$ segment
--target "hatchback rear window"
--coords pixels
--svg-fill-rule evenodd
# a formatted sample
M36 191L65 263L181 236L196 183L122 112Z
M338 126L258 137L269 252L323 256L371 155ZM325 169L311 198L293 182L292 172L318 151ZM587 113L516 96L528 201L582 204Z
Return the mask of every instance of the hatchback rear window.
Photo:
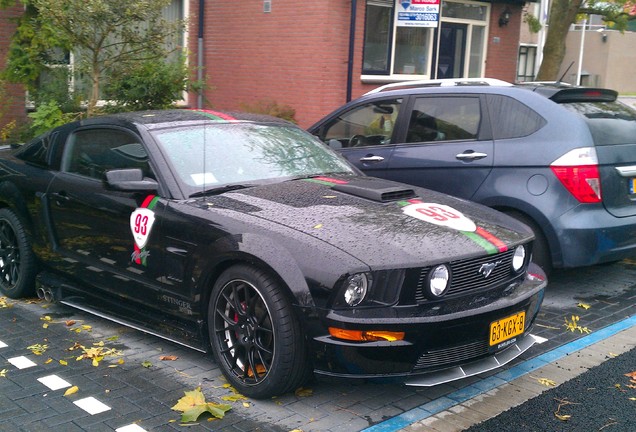
M607 145L630 144L636 143L636 110L620 102L580 102L576 103L565 103L561 105L569 110L580 114L585 117L596 145Z

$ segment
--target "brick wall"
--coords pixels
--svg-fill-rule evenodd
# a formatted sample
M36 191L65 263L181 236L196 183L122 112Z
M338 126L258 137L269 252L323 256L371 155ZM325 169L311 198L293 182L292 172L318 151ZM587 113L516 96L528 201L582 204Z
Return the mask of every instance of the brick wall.
M0 130L10 122L14 120L20 123L26 121L25 92L23 86L12 84L6 84L4 90L5 99L1 102L0 111ZM23 7L16 2L16 6L5 9L0 9L0 69L4 69L6 65L6 61L10 40L15 30L15 24L13 20L21 15L23 11Z
M214 87L206 93L210 107L220 109L239 109L242 104L253 104L262 99L268 99L292 106L296 111L296 118L304 127L319 119L327 111L325 107L335 108L345 102L346 87L350 2L339 0L325 0L309 2L300 2L289 0L271 0L271 12L263 13L263 1L238 2L226 0L206 1L205 22L205 69L208 84Z
M205 2L205 70L208 84L213 87L206 92L206 107L220 109L240 109L243 104L253 104L260 100L269 99L296 109L296 118L302 127L307 127L332 110L346 102L351 1L331 0L300 2L289 0L271 0L271 13L263 13L263 0L237 3L229 0L218 0ZM519 5L492 4L485 76L511 81L515 80L521 15ZM352 91L351 95L353 99L378 85L361 83L360 79L364 32L366 1L357 0L357 9ZM508 26L498 27L499 16L507 6L512 13ZM191 51L196 52L196 24L191 27ZM191 1L192 21L194 25L198 2Z
M521 6L493 3L491 9L489 37L487 45L487 56L484 77L496 78L511 82L515 82L518 57L518 53L520 36L521 14ZM510 10L510 22L505 26L499 27L499 17L506 7Z

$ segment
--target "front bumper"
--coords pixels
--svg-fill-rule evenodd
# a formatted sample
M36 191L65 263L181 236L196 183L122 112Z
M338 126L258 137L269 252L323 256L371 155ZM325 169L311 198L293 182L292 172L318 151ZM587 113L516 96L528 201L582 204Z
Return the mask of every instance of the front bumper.
M328 326L351 329L405 332L405 339L396 341L362 342L343 341L324 333L313 338L315 374L351 378L373 378L396 379L417 385L433 385L462 378L496 368L516 357L533 345L534 339L529 333L541 305L547 283L543 272L533 264L531 274L510 292L481 293L441 303L413 306L395 306L373 311L369 310L345 314L330 311L325 318ZM524 333L497 346L489 346L490 323L517 313L525 311Z

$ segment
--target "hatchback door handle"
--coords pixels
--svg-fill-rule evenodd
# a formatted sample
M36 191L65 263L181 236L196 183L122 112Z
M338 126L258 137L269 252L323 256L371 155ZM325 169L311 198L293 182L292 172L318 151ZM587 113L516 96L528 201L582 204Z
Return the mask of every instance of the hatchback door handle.
M461 153L456 155L456 158L462 160L477 160L482 159L488 156L486 153L476 152L471 151L467 151L463 153Z
M360 162L365 162L378 163L384 161L384 158L380 156L374 155L370 156L366 156L360 159Z

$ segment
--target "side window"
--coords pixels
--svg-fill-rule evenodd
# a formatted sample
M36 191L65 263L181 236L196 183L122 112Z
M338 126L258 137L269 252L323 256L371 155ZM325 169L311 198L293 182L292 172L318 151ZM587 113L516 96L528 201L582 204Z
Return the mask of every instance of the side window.
M416 99L410 118L406 139L407 143L453 140L477 140L481 118L480 102L478 97L461 97L429 97Z
M487 104L493 127L493 137L495 140L525 137L535 132L540 129L546 124L546 120L536 112L524 104L510 97L501 95L487 95Z
M388 100L376 101L355 107L332 120L322 128L321 139L332 147L339 148L372 146L389 144L402 102L401 98Z
M151 175L147 153L137 137L127 132L116 129L92 129L75 132L69 138L64 152L62 170L64 171L102 180L106 171L114 169L135 168L141 168L146 176Z
M28 144L21 148L16 155L19 158L28 162L44 167L48 165L49 150L57 135L57 131L53 133L44 135L36 141Z

